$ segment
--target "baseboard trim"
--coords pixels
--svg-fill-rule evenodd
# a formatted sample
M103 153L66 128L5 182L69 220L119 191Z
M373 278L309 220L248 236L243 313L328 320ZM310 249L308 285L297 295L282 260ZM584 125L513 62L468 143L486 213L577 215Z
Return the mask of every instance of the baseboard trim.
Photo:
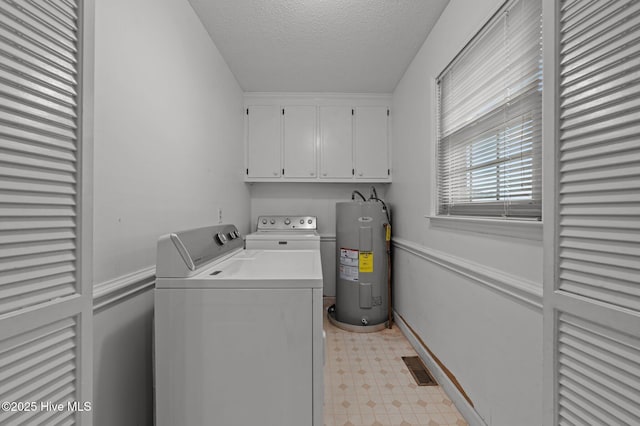
M155 265L102 283L95 286L93 290L93 312L103 309L116 303L121 303L145 291L155 288Z
M431 355L418 336L416 336L410 327L398 313L394 311L394 322L398 327L413 347L435 379L452 401L460 413L465 419L470 426L487 426L470 402Z
M399 238L394 238L392 242L394 248L411 254L425 260L443 267L472 280L504 296L521 303L542 313L542 298L543 294L542 285L521 278L506 274L500 271L454 256Z

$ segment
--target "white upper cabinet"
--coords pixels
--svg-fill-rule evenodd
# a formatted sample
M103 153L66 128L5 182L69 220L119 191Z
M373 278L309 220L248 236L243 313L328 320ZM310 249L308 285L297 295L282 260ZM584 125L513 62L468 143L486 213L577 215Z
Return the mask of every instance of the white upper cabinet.
M283 127L284 178L304 178L313 179L317 177L316 146L317 122L317 106L286 106L283 109L284 123Z
M295 182L391 182L390 163L390 120L388 106L391 98L386 95L371 95L363 96L310 94L309 96L296 94L245 95L246 182L276 182L280 181Z
M248 106L246 110L246 133L247 165L247 178L277 178L281 176L281 109L277 106Z
M390 178L390 173L388 141L388 117L389 111L386 106L365 106L361 107L356 107L354 119L355 175L355 179L386 179Z
M352 140L353 136L352 119L352 108L345 106L321 106L319 110L320 120L320 179L333 178L340 178L351 179L353 175L353 147Z

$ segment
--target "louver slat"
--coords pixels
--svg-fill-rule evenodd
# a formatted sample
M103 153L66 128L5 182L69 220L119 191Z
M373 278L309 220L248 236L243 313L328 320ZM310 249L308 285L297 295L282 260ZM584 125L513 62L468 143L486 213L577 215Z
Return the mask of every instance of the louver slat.
M640 3L630 2L593 2L581 9L568 8L561 20L561 106L559 170L560 258L560 289L596 300L640 311L640 279L640 252L637 245L640 240L640 171L640 73L640 40L637 29L640 25ZM626 282L623 293L629 297L625 300L597 282L607 283L606 276ZM626 60L612 60L611 54L624 55ZM580 274L565 274L565 268L569 271L581 270ZM611 228L620 229L612 233Z
M1 161L0 164L0 176L11 176L23 179L67 183L75 184L75 178L74 173L63 173L47 170L40 168L25 167L11 164L4 165Z
M47 134L43 132L33 132L32 129L24 129L17 127L12 123L6 123L6 127L0 127L0 136L3 139L7 139L21 142L27 144L37 144L43 146L49 146L53 148L59 148L72 152L76 150L75 145L75 140L62 139L58 138L54 135Z
M59 275L49 276L46 280L39 279L29 280L9 285L0 286L0 298L6 299L7 301L18 296L30 293L31 294L36 294L44 292L50 293L52 288L57 288L67 294L72 293L73 291L74 275L71 273L64 273ZM10 309L4 307L0 311L5 311Z
M3 98L12 99L17 99L21 102L27 105L36 106L46 112L56 114L62 117L68 117L77 118L77 114L72 104L59 103L48 97L43 96L39 92L28 89L25 87L21 87L12 80L4 78L0 78L0 93ZM6 71L3 71L6 77Z
M604 283L606 282L605 277L610 277L617 280L628 281L634 285L637 285L637 278L638 276L636 272L614 266L603 264L598 265L591 262L569 259L562 259L559 265L561 269L560 276L564 270L573 271L581 271ZM582 296L586 296L579 293L574 293ZM600 298L595 298L595 300L600 300Z
M69 19L65 22L57 16L41 7L43 2L37 2L26 0L7 0L1 11L12 21L15 28L19 28L27 41L39 46L58 58L65 61L72 72L76 66L71 64L77 63L76 38L77 28L73 19Z
M50 276L75 271L74 263L70 262L63 262L61 263L57 263L41 265L27 269L12 269L7 272L0 273L0 286L3 285L15 283L22 281L37 279L44 279Z
M566 64L583 61L586 57L589 61L598 53L602 55L601 50L609 51L611 45L617 45L625 43L630 40L629 30L634 27L640 22L637 5L630 6L631 2L619 2L612 2L599 13L583 23L588 28L580 28L584 31L562 30L563 36L566 41L563 45L563 59Z
M31 181L17 178L15 179L4 178L0 183L0 190L4 190L22 192L32 192L52 194L75 194L75 185L71 184L66 184L52 183L41 181Z
M621 141L613 142L609 143L605 146L597 142L588 143L584 143L576 149L571 149L571 147L563 146L563 153L560 159L561 162L590 158L610 154L616 154L620 152L631 151L637 146L637 142L634 140L623 140Z
M12 140L4 138L0 134L0 152L4 161L13 164L18 164L31 165L35 167L51 168L61 170L74 171L73 163L76 159L74 152L69 150L62 150L57 147L53 147L31 142L16 140Z
M67 159L69 157L73 158L73 153L68 154L65 159L61 159L55 156L47 156L47 148L41 148L41 153L33 155L26 146L22 152L10 151L3 155L2 162L3 166L16 168L16 166L21 168L20 173L24 174L27 170L40 169L41 173L50 172L58 172L58 175L65 176L64 178L57 178L58 181L75 182L75 180L67 177L75 173L75 167L74 162ZM5 176L10 176L13 174L5 174Z
M636 337L626 335L567 314L561 314L559 318L558 338L559 364L558 376L560 416L578 418L590 424L638 424L640 420L640 407L637 403L640 397L640 340Z
M7 38L12 35L3 30L0 26L0 54L5 57L12 59L10 65L5 63L3 68L6 72L5 77L15 76L12 81L18 81L17 78L22 78L22 81L31 81L44 87L48 87L67 95L73 95L75 82L74 76L67 73L50 65L41 57L33 57L14 44L7 41Z
M54 240L63 240L68 243L73 244L74 231L70 230L63 230L58 229L54 230L42 230L25 232L21 231L15 232L8 232L5 234L7 246L0 246L0 250L6 251L10 251L19 247L18 244L25 243L38 243L42 242L47 243Z
M42 424L73 425L79 417L75 411L66 409L66 401L77 401L84 388L75 387L80 383L78 359L82 357L83 349L78 333L84 323L83 310L63 306L75 306L80 299L68 297L78 293L76 223L77 187L78 91L78 7L73 0L6 0L0 3L0 316L4 328L15 334L0 336L0 401L25 401L63 403L65 410L46 410L39 406L33 411L0 411L0 425ZM66 312L67 319L51 318L52 312Z
M555 423L562 425L603 424L609 425L640 424L640 337L637 324L640 312L640 167L640 4L637 0L615 1L596 0L586 1L569 0L560 2L559 76L559 138L556 145L557 199L555 217L558 232L555 244L555 282L551 292L545 296L545 303L556 303L556 319L553 326L555 378L553 390Z
M9 96L4 96L2 99L2 106L5 111L15 116L23 116L33 121L47 123L51 129L55 129L58 127L73 130L75 129L75 117L57 114L56 111L49 111L43 108L39 105L31 105L23 100L16 100ZM70 139L72 139L75 135L73 132Z
M65 128L40 118L33 116L31 116L14 111L10 111L6 106L6 102L3 102L4 105L0 105L0 122L5 123L11 123L12 126L15 126L32 133L43 133L57 139L61 139L69 141L75 139L75 133L74 129Z
M69 2L62 2L10 0L0 4L0 129L0 292L0 313L9 313L76 293L75 269L76 184L77 78L77 7Z
M76 248L73 242L63 240L61 241L54 241L50 242L42 241L38 241L35 243L28 243L16 244L9 247L0 248L0 257L5 258L24 255L31 255L51 252L72 250Z
M70 416L64 412L60 413L58 412L49 411L41 413L33 419L33 424L49 424L57 426L66 426L75 425L75 419ZM62 402L61 400L57 402Z
M33 330L0 342L0 401L52 401L75 400L76 391L75 382L76 322L70 318ZM44 424L39 421L50 417L52 413L39 409L35 412L0 412L0 424ZM74 413L66 410L55 415L64 414L60 419L73 417Z
M73 35L77 29L75 19L75 15L66 13L64 10L56 6L55 2L48 0L36 2L29 2L24 4L31 4L36 9L45 14L50 19L57 23L56 28L58 29L66 29L70 31L69 35ZM19 2L24 2L24 0L19 0Z
M38 67L36 72L32 76L32 73L27 74L21 73L18 67L22 65L21 63L8 65L6 63L0 66L0 80L4 81L7 85L26 89L26 91L38 94L41 97L61 104L61 109L74 105L74 100L75 92L71 92L63 87L57 87L53 85L45 78L37 78L43 74L47 74L47 70L42 67Z
M6 425L20 425L26 422L33 424L58 424L56 418L64 419L70 422L69 424L74 424L73 419L69 419L70 416L53 410L46 411L42 411L34 411L22 413L20 418L7 422ZM37 401L51 401L53 405L63 403L66 412L67 403L63 401L68 399L68 393L72 390L74 385L70 384L67 386L48 393L44 393L42 397L38 397Z
M26 307L45 303L53 299L61 298L71 295L75 292L74 286L74 282L67 279L57 281L53 274L67 274L74 271L69 271L68 268L60 268L56 270L52 268L47 275L41 278L32 278L30 281L25 279L24 286L19 288L13 285L13 292L19 295L12 297L8 297L0 303L0 314L6 314ZM11 293L12 288L7 288L2 295L6 296ZM38 287L36 281L43 284ZM2 288L7 287L3 285Z
M18 193L10 191L0 191L0 196L6 204L12 205L18 204L41 205L60 205L75 206L75 198L74 194L54 194L32 193ZM1 204L3 208L6 205Z

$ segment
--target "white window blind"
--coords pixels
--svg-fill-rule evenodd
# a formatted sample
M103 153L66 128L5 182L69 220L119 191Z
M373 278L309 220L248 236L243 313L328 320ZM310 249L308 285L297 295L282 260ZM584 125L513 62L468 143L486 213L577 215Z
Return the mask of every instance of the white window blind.
M541 1L518 0L508 2L468 44L438 78L438 145L437 150L438 214L499 217L541 218L541 100L542 78L541 33Z

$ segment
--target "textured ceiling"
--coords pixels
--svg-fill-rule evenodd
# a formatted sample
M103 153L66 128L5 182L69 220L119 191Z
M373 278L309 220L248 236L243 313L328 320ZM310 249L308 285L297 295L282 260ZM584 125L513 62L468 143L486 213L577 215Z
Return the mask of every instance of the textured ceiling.
M189 0L243 89L250 92L324 92L391 93L449 0Z

